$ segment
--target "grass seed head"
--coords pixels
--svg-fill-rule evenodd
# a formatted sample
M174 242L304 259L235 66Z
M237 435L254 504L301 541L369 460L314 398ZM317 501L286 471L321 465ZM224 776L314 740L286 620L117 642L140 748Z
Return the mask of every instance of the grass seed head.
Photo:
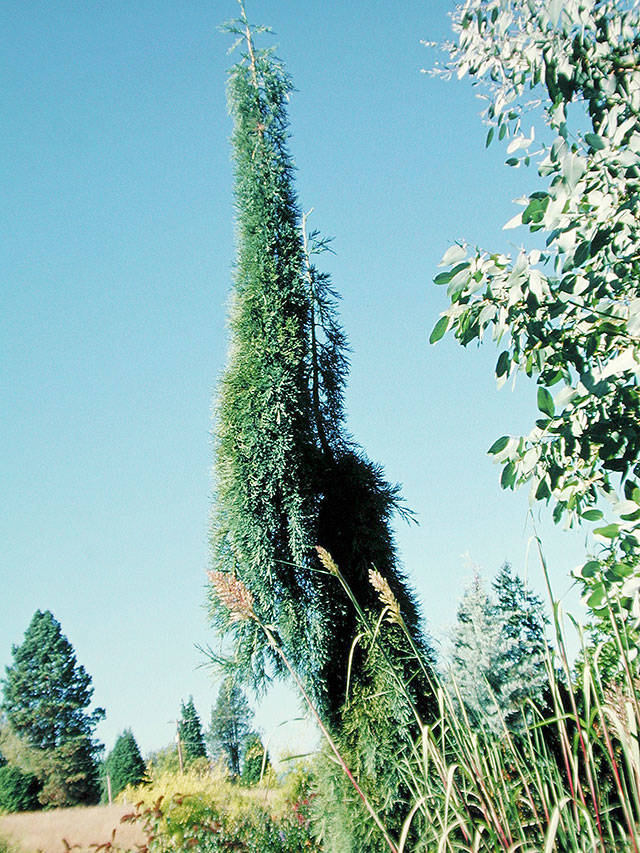
M378 594L379 599L384 606L388 609L388 613L387 617L390 622L400 624L401 618L400 607L386 579L374 567L369 570L369 581Z
M231 574L217 571L209 571L208 576L218 598L223 605L229 610L230 618L232 622L246 621L257 618L253 608L253 597L242 581L238 578Z
M316 551L321 563L327 572L337 576L339 573L338 567L327 550L321 546L316 546Z

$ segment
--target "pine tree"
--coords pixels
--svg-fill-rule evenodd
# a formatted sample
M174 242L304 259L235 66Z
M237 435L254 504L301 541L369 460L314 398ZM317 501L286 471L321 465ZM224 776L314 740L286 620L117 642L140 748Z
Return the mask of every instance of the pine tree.
M126 729L117 739L113 749L105 760L104 769L105 778L109 775L112 797L116 795L129 785L135 786L144 780L145 772L145 764L141 756L138 746L131 729Z
M32 769L44 784L40 797L43 803L61 805L96 801L99 796L98 757L101 748L93 739L94 728L105 713L100 707L88 713L93 693L90 676L77 661L73 647L62 633L60 625L49 611L37 610L33 617L20 646L13 646L13 663L6 668L1 709L4 713L11 729L24 745L24 751L37 766Z
M331 554L365 612L376 622L381 606L367 574L374 565L387 580L401 608L406 624L429 667L434 657L421 632L419 611L398 562L391 527L392 515L405 512L398 491L345 432L343 398L348 367L345 336L337 319L336 295L327 276L316 268L315 256L328 246L316 233L306 235L295 194L286 103L293 87L280 62L267 50L257 50L245 17L231 28L247 46L247 55L230 70L229 103L234 122L233 141L238 254L230 317L231 348L217 403L216 446L216 498L212 532L213 569L238 575L252 593L261 621L275 627L279 642L346 751L357 772L365 774L391 804L399 802L397 783L387 779L413 718L406 702L391 689L390 665L406 680L425 720L434 704L399 626L384 622L378 636L387 654L359 647L350 662L351 645L359 630L355 611L336 580L321 573L314 546L321 545ZM235 621L212 594L212 615L218 628L234 637L235 665L244 678L258 685L281 666L254 621ZM348 670L351 674L347 717L345 700ZM355 846L371 843L361 838ZM340 789L338 799L349 795Z
M196 759L206 757L206 749L200 720L195 708L192 695L186 704L182 701L181 706L181 718L179 722L179 734L184 753L185 762L188 763Z
M247 740L251 733L251 721L253 713L242 691L232 678L228 677L221 684L215 706L212 711L211 722L207 738L211 753L214 758L223 758L232 776L238 776L241 771L241 761L245 751Z

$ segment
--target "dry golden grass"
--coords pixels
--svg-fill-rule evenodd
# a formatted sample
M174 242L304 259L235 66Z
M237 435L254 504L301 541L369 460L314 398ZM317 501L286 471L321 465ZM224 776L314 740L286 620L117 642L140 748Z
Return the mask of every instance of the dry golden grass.
M142 843L144 839L139 828L126 824L120 824L120 818L133 810L130 805L115 804L111 806L78 807L40 812L33 812L7 815L0 818L0 833L25 853L64 853L66 849L63 839L74 849L75 853L89 853L91 844L103 843L110 840L112 831L116 827L115 843L123 850L134 849L136 843Z

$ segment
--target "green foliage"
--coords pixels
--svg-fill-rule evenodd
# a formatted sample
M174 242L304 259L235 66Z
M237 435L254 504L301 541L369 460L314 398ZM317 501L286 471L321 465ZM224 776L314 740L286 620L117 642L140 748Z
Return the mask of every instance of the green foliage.
M292 803L304 801L310 801L315 798L315 791L318 785L318 755L311 756L284 756L282 760L285 766L284 776L280 775L283 795L286 803Z
M635 648L635 623L640 615L640 428L640 398L637 387L640 370L640 294L638 290L640 226L640 120L640 70L637 59L640 18L637 5L607 0L598 3L513 0L466 0L453 16L457 42L448 46L449 62L443 73L469 74L486 89L489 104L484 117L501 139L509 138L507 164L517 167L535 161L545 186L521 200L523 208L505 227L525 226L545 248L519 252L518 257L455 246L444 255L443 265L451 268L435 280L447 285L451 306L445 313L446 325L464 346L488 333L503 346L495 372L500 384L520 371L537 380L539 417L528 436L509 438L491 451L503 466L502 484L506 489L529 483L532 499L552 503L554 520L570 524L599 521L605 509L610 518L593 529L594 551L577 575L583 583L587 605L606 620L611 607L619 622L611 630L617 632L622 621L631 634L620 641ZM551 130L550 142L537 140L533 154L534 131L523 133L525 109Z
M320 651L314 625L319 625L309 573L315 499L310 476L315 456L308 378L309 305L307 288L301 275L302 255L298 210L292 186L293 166L287 149L288 127L285 104L293 87L281 66L268 53L260 51L232 69L229 84L229 104L234 118L233 155L235 165L238 254L230 320L232 346L217 405L216 456L217 489L212 538L215 569L240 574L252 593L264 620L276 626L295 664L317 660ZM217 624L235 635L237 663L254 679L264 679L267 662L278 668L261 636L249 623L229 623L227 612L216 607L215 599L212 603Z
M433 656L421 632L418 608L398 562L391 527L394 514L404 509L398 491L345 432L343 398L348 367L345 336L337 319L336 294L327 275L317 270L315 259L328 245L302 223L293 183L293 165L288 149L289 130L286 104L293 87L283 68L270 51L257 50L245 19L230 27L246 45L247 55L230 71L229 102L234 122L233 141L238 252L230 318L231 348L217 403L216 464L217 489L212 532L213 569L239 577L250 591L259 620L277 635L277 644L302 679L325 719L373 786L384 780L390 804L398 801L382 752L392 753L414 719L408 709L388 700L385 680L369 650L351 649L358 631L356 614L338 581L322 571L313 547L320 545L333 555L364 609L376 607L377 597L367 578L372 565L383 572L400 604L413 641L428 660ZM282 662L256 620L236 620L225 603L212 593L211 608L215 625L234 639L233 667L247 680L260 685L271 672L282 672ZM409 650L405 634L386 622L379 629L389 658L401 670ZM434 709L422 671L410 683L409 690L425 717ZM368 721L363 727L352 723L353 716ZM355 839L360 848L369 840Z
M459 713L458 697L436 680L439 713L428 724L422 725L416 741L391 758L405 782L403 813L407 815L401 827L392 819L387 822L386 849L375 835L359 849L430 851L476 850L492 853L497 850L592 851L637 850L640 813L640 781L637 742L640 719L638 684L624 659L623 676L612 691L599 677L598 669L588 657L584 661L578 689L572 684L560 618L554 620L558 653L547 650L545 660L547 676L544 691L547 703L534 714L524 716L518 733L488 725L470 726L468 715ZM510 569L505 566L495 582L503 607L502 625L516 641L529 632L539 642L539 602L534 595L521 607L525 629L516 631L514 614L524 594ZM323 792L319 790L319 828L324 851L353 850L354 824L364 818L366 810L358 807L352 779L352 795L343 799L327 798L343 816L332 834L322 822ZM395 602L377 577L383 609L367 626L370 615L359 612L362 630L378 639L374 628L385 615L402 625ZM467 611L477 608L485 619L487 596L476 582ZM388 690L401 699L407 687L394 678L389 680ZM370 799L379 814L383 813L378 799Z
M242 853L298 853L303 850L320 851L312 838L308 808L308 799L287 800L280 789L272 791L268 804L264 794L257 798L254 791L231 784L222 777L199 776L190 772L181 776L167 775L158 778L153 785L138 789L128 789L127 797L140 803L131 819L146 830L149 853L183 853L195 849L204 853L220 853L233 850Z
M53 749L38 751L37 759L33 764L34 771L44 784L38 797L44 806L65 807L80 804L98 803L101 793L100 770L97 758L98 749L90 738L79 738L65 742Z
M246 743L242 760L242 765L241 780L243 784L250 786L258 784L263 777L271 768L270 760L260 737L256 732L248 736Z
M153 780L164 774L177 774L180 768L178 751L176 743L172 743L164 747L149 754L146 761L146 772Z
M103 799L107 788L106 776L109 776L111 784L111 792L114 797L128 785L136 786L144 779L146 767L131 729L126 729L117 739L113 749L105 760L103 769L105 780L103 784Z
M23 643L12 648L13 662L7 669L3 685L2 709L11 725L19 736L26 737L32 746L43 749L53 748L72 738L90 736L96 724L105 714L100 708L88 715L86 710L91 702L92 695L91 678L77 661L73 648L61 631L61 627L50 612L37 610L26 630Z
M242 768L242 758L246 748L251 731L251 721L253 713L242 691L232 677L227 677L220 686L216 703L212 711L211 720L207 738L211 755L215 758L223 758L231 776L239 776Z
M545 664L547 645L546 632L549 622L542 600L526 586L509 564L505 562L493 583L493 590L497 615L502 624L502 632L505 638L504 653L507 659L509 705L514 708L517 719L507 709L506 718L509 725L519 726L521 718L521 709L528 699L539 705L548 677Z
M204 737L200 720L194 705L193 697L190 697L187 703L181 703L181 718L179 722L179 734L184 754L184 759L186 763L206 757L206 751Z
M41 786L37 777L32 774L24 773L16 767L5 763L0 769L0 811L16 812L34 810L40 807L38 796Z
M103 708L88 712L93 692L90 677L77 661L72 646L62 633L60 625L49 611L37 610L28 627L22 645L13 647L13 663L7 667L3 687L2 710L17 741L26 769L38 776L42 783L40 799L43 804L66 805L95 802L99 797L98 758L101 747L93 741L93 731L104 714Z

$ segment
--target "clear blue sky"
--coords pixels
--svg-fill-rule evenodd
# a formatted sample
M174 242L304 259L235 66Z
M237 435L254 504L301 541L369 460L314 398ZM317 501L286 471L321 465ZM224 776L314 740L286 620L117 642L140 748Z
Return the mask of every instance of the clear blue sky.
M234 260L232 181L225 89L230 37L217 32L217 24L238 14L235 0L147 0L84 3L79 0L5 0L0 9L3 132L0 136L2 281L0 295L1 596L0 665L6 665L36 608L52 610L93 679L96 700L108 711L98 733L110 749L119 730L131 726L144 752L169 742L181 699L192 695L205 723L217 691L195 647L215 642L203 609L211 489L212 407L226 352L225 314ZM449 33L448 1L247 0L250 19L269 25L298 90L291 102L292 142L301 206L314 209L312 224L336 239L329 268L342 295L342 319L354 349L348 398L349 427L373 459L383 462L390 480L399 481L421 524L397 529L399 548L433 634L442 638L471 569L465 553L491 576L505 559L525 570L527 496L502 492L486 449L498 435L528 430L535 416L534 392L528 387L497 392L492 370L497 354L491 344L465 351L449 339L431 348L427 337L445 303L445 294L430 282L449 242L463 237L491 248L512 248L527 235L500 229L514 212L510 201L535 184L535 174L507 169L500 147L485 150L480 104L467 81L444 83L419 73L435 58L419 40L440 40ZM579 562L581 539L543 524L557 592L569 588L568 570ZM275 693L256 718L265 731L296 710L288 694ZM532 560L528 577L541 590L539 568Z

